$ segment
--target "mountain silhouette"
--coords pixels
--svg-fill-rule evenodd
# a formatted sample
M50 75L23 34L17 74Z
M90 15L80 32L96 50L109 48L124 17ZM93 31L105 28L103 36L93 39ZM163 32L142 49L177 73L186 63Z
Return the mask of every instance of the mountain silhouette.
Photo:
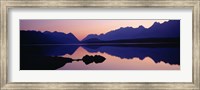
M46 31L44 32L37 31L31 30L33 31L28 31L20 30L20 44L74 44L79 43L79 40L71 33L66 34L61 32L55 32L57 31L53 32Z
M143 26L142 25L137 28L129 27L122 27L118 29L114 30L111 31L104 34L96 35L98 34L90 34L83 39L82 42L89 42L93 41L97 42L104 41L123 40L141 39L150 38L179 38L180 36L180 20L170 20L163 23L161 23L155 22L151 27L147 28L146 28Z
M20 30L20 44L69 44L86 43L90 43L94 42L101 43L128 43L126 42L131 43L152 42L161 42L159 41L168 42L179 42L180 40L180 20L170 20L163 23L155 22L154 23L151 27L147 28L141 25L140 26L136 28L130 27L120 27L119 29L113 30L104 34L96 35L98 34L90 34L84 38L81 42L71 33L66 34L62 32L56 32L58 31L52 32L47 31L43 32L32 30L27 31L23 30Z

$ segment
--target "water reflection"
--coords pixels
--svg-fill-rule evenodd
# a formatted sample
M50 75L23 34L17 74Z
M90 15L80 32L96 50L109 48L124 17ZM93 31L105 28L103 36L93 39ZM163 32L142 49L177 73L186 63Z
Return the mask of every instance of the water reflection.
M84 46L82 47L88 51L88 52L93 53L99 52L104 53L106 53L110 55L118 57L122 59L124 58L126 59L130 59L130 60L135 57L136 57L142 60L146 57L148 56L152 58L156 63L162 61L166 62L164 63L176 64L180 64L180 49L178 48L170 48L164 47L160 48L156 47L158 48L146 47L128 47L112 46L94 46L97 48L93 48L93 46Z
M20 69L23 70L53 70L57 69L62 70L176 70L180 69L180 49L177 47L161 47L157 48L153 47L149 47L127 46L102 46L72 45L34 45L30 46L20 46Z

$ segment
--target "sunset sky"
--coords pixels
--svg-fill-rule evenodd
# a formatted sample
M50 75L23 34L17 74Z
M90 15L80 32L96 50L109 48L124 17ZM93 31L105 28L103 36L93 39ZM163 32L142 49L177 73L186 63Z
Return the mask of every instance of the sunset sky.
M169 21L167 20L68 20L62 19L64 20L20 20L20 30L28 30L45 31L49 31L53 32L55 31L62 32L66 33L66 34L71 32L72 33L80 40L81 40L87 36L89 34L99 34L109 32L109 31L117 29L121 27L135 27L135 28L141 25L142 25L146 28L149 28L154 22L158 22L162 23L165 21Z

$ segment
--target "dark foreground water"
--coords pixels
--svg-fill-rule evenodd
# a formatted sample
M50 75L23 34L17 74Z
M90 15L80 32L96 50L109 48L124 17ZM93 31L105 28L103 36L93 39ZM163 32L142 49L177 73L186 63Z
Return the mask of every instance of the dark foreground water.
M20 69L23 70L179 70L180 68L180 48L176 46L172 46L168 45L167 46L159 45L152 45L154 46L148 45L134 45L128 44L130 45L21 45L20 48Z

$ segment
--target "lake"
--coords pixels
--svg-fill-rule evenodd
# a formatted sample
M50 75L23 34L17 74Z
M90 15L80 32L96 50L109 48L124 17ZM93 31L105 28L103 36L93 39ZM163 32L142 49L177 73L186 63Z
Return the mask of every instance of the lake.
M20 69L23 70L180 70L180 48L179 46L161 45L151 45L153 44L145 45L130 44L124 45L83 45L66 45L49 45L43 44L45 45L21 45L20 48ZM106 59L100 59L95 57L95 55L101 57ZM87 55L90 59L85 59L82 57L86 57Z

